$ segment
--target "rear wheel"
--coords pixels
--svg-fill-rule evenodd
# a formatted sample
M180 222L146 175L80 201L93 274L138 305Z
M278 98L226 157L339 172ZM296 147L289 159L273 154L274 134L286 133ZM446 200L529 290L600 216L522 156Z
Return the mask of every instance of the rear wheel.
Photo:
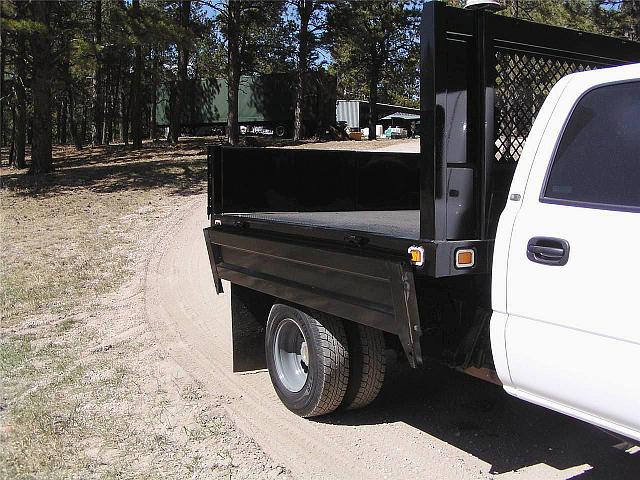
M361 408L370 404L378 395L382 387L386 370L385 347L384 336L382 331L359 324L349 323L346 329L349 344L350 366L350 376L347 390L341 406L348 410Z
M303 417L310 417L330 413L340 406L346 392L349 376L349 353L346 334L341 319L320 315L315 318L297 309L281 304L277 304L272 307L267 323L265 340L268 370L276 392L283 403L288 409Z

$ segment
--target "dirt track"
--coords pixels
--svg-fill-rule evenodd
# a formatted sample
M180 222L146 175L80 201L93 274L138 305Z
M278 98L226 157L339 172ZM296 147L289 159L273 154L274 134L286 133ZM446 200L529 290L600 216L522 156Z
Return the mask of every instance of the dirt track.
M340 414L314 421L300 419L289 412L278 402L266 372L240 375L231 373L229 295L215 296L202 231L207 222L204 195L198 195L191 198L155 236L150 249L144 284L147 318L157 338L172 359L210 391L225 395L227 413L246 434L254 439L274 461L286 466L294 476L301 478L406 478L410 476L433 479L517 478L554 479L577 478L594 479L640 478L640 457L612 448L617 441L587 425L509 397L497 387L434 367L423 371L411 371L391 366L381 396L366 410Z

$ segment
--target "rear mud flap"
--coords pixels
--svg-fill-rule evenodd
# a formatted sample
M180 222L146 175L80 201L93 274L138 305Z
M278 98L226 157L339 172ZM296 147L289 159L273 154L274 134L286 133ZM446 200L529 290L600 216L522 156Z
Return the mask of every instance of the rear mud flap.
M265 327L269 313L275 299L260 292L235 284L231 284L231 302L233 353L233 372L247 372L266 368L265 347Z

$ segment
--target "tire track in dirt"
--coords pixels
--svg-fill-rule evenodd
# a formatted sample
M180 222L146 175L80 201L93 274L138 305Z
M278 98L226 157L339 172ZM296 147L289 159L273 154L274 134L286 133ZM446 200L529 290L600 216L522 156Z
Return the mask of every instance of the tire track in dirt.
M225 407L242 430L257 441L271 457L278 460L300 476L313 472L323 477L329 464L338 470L333 470L335 475L361 476L364 472L355 471L342 455L336 456L326 451L327 441L324 437L310 438L308 433L294 424L303 420L291 415L276 402L275 394L271 392L266 374L234 375L231 371L229 296L215 297L202 231L202 209L196 207L204 204L199 197L178 212L162 236L155 239L145 277L145 288L147 315L157 334L158 340L163 343L169 354L181 367L204 384L207 389L228 398ZM308 455L311 449L317 455ZM174 220L183 216L184 220Z
M205 199L198 195L168 220L163 232L153 240L145 275L145 295L148 320L155 330L158 341L164 345L169 355L188 373L202 382L208 390L228 397L226 407L231 417L246 434L255 439L273 459L285 465L297 476L307 478L385 478L411 475L424 470L424 462L415 463L416 449L425 450L423 458L433 457L434 448L444 455L446 446L456 452L451 452L453 471L448 467L446 459L438 455L429 469L433 473L440 471L438 477L483 478L476 473L488 467L480 461L474 466L475 475L465 475L461 470L460 451L440 440L433 439L438 446L417 443L425 434L411 427L401 428L396 423L375 425L353 426L316 422L298 418L279 403L266 372L239 375L231 373L231 343L229 294L215 296L202 230L206 225Z
M256 441L273 460L284 465L298 478L404 478L417 475L426 478L484 479L493 477L491 463L442 439L395 417L388 418L380 409L358 413L358 422L342 421L340 415L319 421L301 419L290 412L279 402L266 372L239 375L231 373L231 345L229 285L225 283L226 293L220 296L215 295L202 229L207 225L204 196L198 195L187 202L161 227L151 243L143 281L147 318L158 340L172 359L190 375L202 383L207 391L224 398L225 409L241 430ZM584 471L589 465L573 463L558 469L539 461L518 466L518 471L502 471L498 478L540 479L569 478Z

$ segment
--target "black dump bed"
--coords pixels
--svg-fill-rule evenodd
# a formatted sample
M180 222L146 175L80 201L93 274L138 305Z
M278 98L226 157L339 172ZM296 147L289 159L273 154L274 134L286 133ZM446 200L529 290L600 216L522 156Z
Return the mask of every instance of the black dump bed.
M213 224L222 224L226 226L241 225L266 234L302 237L308 240L336 241L347 247L366 241L367 247L385 251L389 254L405 256L409 246L420 240L419 181L419 154L367 151L311 150L211 147L209 152L211 189L210 210L213 215Z

